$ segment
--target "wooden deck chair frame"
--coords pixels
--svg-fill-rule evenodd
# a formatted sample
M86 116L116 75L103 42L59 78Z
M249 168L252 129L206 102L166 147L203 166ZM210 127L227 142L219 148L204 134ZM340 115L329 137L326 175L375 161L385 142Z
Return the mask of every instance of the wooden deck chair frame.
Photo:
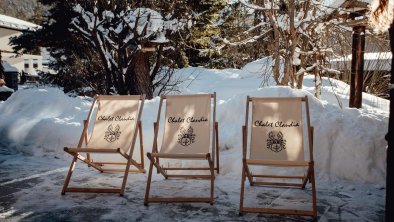
M242 128L243 148L243 164L241 185L240 202L239 214L243 216L243 213L257 213L276 214L293 215L310 216L317 221L316 195L314 170L313 151L313 127L310 126L310 121L308 99L307 97L279 98L263 98L267 101L274 102L274 101L297 100L305 103L306 120L309 146L309 161L285 161L265 160L247 159L247 149L248 145L247 141L248 137L248 127L249 105L253 100L254 98L263 99L260 97L249 97L248 95L246 105L246 113L245 124ZM292 187L298 187L304 189L308 181L311 183L312 195L312 210L308 211L302 210L285 209L265 208L254 208L244 207L244 202L245 182L246 178L248 179L250 186L258 185L267 186ZM258 175L252 174L249 167L250 165L269 166L292 167L302 167L307 168L305 175ZM276 179L288 179L292 180L301 179L301 183L287 183L271 182ZM272 180L270 182L256 181L256 178L268 178Z
M152 152L148 152L147 156L150 161L146 191L145 195L144 204L146 207L151 202L157 203L162 202L204 202L213 205L214 199L214 189L215 169L217 174L219 171L218 127L218 122L216 122L216 93L210 94L211 100L213 99L213 114L210 125L212 124L212 148L211 153L195 154L179 154L159 153L157 140L159 128L159 124L163 101L168 97L164 96L161 96L157 118L156 122L154 122L154 138ZM210 193L210 197L206 198L178 197L171 198L157 197L149 197L152 174L153 166L157 167L157 172L163 175L165 179L172 178L197 179L209 179L211 182ZM195 159L207 160L209 167L170 167L160 166L160 158ZM180 175L169 174L168 171L192 171L194 170L208 170L211 174L201 175L184 174ZM188 96L194 96L192 95L177 95L181 97Z
M123 196L129 172L138 172L145 173L144 167L142 131L142 124L140 120L142 113L145 97L145 95L131 96L112 96L96 95L88 115L87 120L84 120L84 127L78 144L76 148L65 147L63 150L73 156L72 162L65 180L63 188L61 192L63 196L66 192L76 192L99 193L118 193ZM131 138L131 146L128 153L124 152L121 148L101 148L83 147L83 143L88 144L88 129L90 124L90 120L96 103L101 100L131 100L139 100L139 109L137 113L137 117L133 135ZM122 184L119 189L111 188L94 188L72 187L68 187L70 180L76 164L77 160L79 160L85 163L89 166L101 172L123 172L124 174ZM92 153L118 154L126 159L126 162L94 162L91 158L90 154L94 154ZM132 158L134 146L136 141L137 133L139 133L141 158L139 163ZM104 168L109 165L122 166L124 168ZM135 166L138 169L130 169L131 165ZM86 153L86 156L81 155L81 153Z

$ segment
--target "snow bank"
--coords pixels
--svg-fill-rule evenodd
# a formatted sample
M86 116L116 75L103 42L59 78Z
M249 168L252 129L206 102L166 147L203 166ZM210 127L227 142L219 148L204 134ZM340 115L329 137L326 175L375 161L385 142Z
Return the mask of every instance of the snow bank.
M14 90L4 85L5 86L0 86L0 92L14 92Z
M320 180L331 179L344 179L385 184L386 143L384 139L388 124L388 101L364 94L362 109L355 109L347 108L348 85L339 81L323 79L322 101L315 99L313 95L313 77L305 76L304 90L295 90L285 87L275 87L259 88L263 80L255 72L255 68L250 71L229 69L223 70L196 68L186 68L180 70L175 74L183 81L179 88L182 94L206 92L217 92L217 119L219 123L219 138L221 154L221 175L240 176L242 151L241 142L241 127L244 122L246 96L308 96L310 103L311 123L315 127L314 154L317 175ZM82 122L86 117L92 100L78 97L72 98L67 96L61 90L53 88L37 89L39 88L18 90L6 101L0 104L0 128L1 144L28 154L41 155L53 154L62 158L70 159L63 151L63 146L76 146L82 129ZM158 96L150 101L146 101L142 118L143 126L145 152L151 150L153 138L153 123L156 119L159 100ZM183 165L183 161L171 160L173 164ZM338 103L342 104L344 108L340 108Z
M50 154L59 155L63 155L63 147L70 145L75 146L75 141L80 136L82 124L82 120L86 118L86 114L90 106L90 102L80 98L71 98L64 94L60 89L54 88L47 88L43 89L31 88L30 89L18 90L6 101L0 105L0 126L1 144L6 146L10 149L15 149L29 154L44 155Z

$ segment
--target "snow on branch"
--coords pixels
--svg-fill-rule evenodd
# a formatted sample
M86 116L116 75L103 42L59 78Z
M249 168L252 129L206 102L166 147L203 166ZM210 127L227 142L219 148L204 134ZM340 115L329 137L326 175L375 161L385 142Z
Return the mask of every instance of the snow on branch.
M267 3L264 4L264 7L259 6L248 2L245 1L247 0L240 0L238 1L247 7L255 10L276 10L280 9L278 7L273 5L273 2L271 5Z
M168 34L172 34L192 24L186 20L180 19L171 19L171 15L164 17L158 12L149 8L132 8L128 7L122 10L101 9L96 6L89 10L80 4L75 4L73 10L77 13L76 17L72 18L70 31L77 33L97 51L107 73L115 79L124 79L127 74L132 68L132 62L135 54L147 47L154 48L153 45L166 43L170 41L167 37Z
M323 71L334 74L339 75L342 73L338 70L333 69L329 68L323 66L323 68L322 66Z
M313 65L308 67L304 69L305 68L301 68L301 69L297 71L296 76L298 76L305 73L305 72L309 72L315 68L319 65L318 63L314 63Z
M244 44L252 43L263 37L267 34L271 32L272 30L273 29L268 29L270 30L267 30L263 33L259 35L253 36L249 38L243 40L239 42L232 42L228 41L225 37L223 40L224 43L228 45L235 46L246 45Z
M268 25L270 23L265 22L261 22L257 24L258 25L253 26L247 30L242 33L247 34L251 32L252 32L252 31L264 26L264 25Z
M111 40L112 36L117 36L121 33L128 33L124 38L123 43L125 44L138 38L147 39L151 42L158 43L164 43L169 41L166 37L166 33L173 33L178 31L184 29L187 24L187 21L175 19L169 20L165 19L159 12L148 8L127 9L116 14L112 11L104 10L100 15L97 8L94 8L94 12L90 12L86 10L80 4L74 5L74 11L80 15L72 19L72 23L78 31L88 37L93 35L87 34L96 31L101 32L106 41L112 45L117 41ZM120 48L118 45L113 48Z

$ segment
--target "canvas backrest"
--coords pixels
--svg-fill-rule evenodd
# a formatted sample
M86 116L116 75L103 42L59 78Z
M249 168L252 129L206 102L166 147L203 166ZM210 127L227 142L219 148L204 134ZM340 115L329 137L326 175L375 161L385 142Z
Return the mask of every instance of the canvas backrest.
M302 113L302 98L255 98L250 99L252 100L252 114L251 131L250 154L250 159L269 160L296 161L304 161L304 143Z
M96 101L97 109L94 119L93 129L87 145L90 148L111 148L115 149L120 148L127 153L131 146L132 140L136 131L140 115L139 114L141 107L141 96L99 96Z
M166 105L163 138L160 153L183 153L187 154L204 153L208 153L210 146L211 108L211 94L204 94L202 95L198 95L166 96Z

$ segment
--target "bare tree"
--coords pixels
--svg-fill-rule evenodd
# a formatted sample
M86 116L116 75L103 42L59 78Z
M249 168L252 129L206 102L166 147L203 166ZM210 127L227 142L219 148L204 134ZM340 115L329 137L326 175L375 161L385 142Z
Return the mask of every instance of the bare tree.
M259 22L254 21L253 25L236 37L231 40L227 39L223 40L225 46L238 46L255 42L262 39L270 44L261 47L268 47L268 50L273 59L272 76L277 85L289 86L293 88L301 88L305 73L315 75L316 96L319 97L321 93L321 78L323 74L330 73L338 74L338 71L329 68L328 57L333 55L333 51L331 47L329 39L332 32L341 33L348 32L341 23L341 18L334 18L329 15L335 10L328 6L324 5L322 0L307 0L303 1L289 0L238 0L241 4L253 11L256 17L257 12L260 16Z

